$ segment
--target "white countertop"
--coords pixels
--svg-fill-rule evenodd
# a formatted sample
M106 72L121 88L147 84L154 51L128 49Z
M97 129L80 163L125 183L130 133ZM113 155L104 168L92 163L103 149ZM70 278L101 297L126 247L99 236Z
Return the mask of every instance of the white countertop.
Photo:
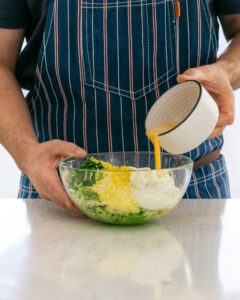
M123 299L154 300L158 299L165 300L194 300L207 299L211 300L232 299L240 300L240 200L182 200L174 211L157 222L151 224L132 227L124 227L105 225L89 220L85 220L72 216L56 207L51 203L39 200L0 199L0 300L76 299L87 300L95 299L114 300Z

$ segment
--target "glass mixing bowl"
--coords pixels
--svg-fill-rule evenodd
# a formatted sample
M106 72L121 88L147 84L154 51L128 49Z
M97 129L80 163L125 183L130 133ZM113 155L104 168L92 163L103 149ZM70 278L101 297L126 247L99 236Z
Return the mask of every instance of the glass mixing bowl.
M59 168L62 181L65 188L70 197L78 208L89 217L99 221L112 224L131 225L145 223L157 219L171 211L183 197L190 181L193 165L192 159L179 155L162 154L161 161L162 165L162 169L158 170L154 170L154 154L147 152L117 152L115 153L103 153L87 155L84 159L78 159L68 158L61 161Z

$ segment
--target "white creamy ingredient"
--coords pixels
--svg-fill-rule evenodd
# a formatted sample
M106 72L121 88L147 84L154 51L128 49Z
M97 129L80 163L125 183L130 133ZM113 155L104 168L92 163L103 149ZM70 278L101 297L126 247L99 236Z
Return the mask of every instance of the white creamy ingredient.
M168 171L158 171L146 172L146 168L145 170L132 173L130 178L132 187L132 193L139 206L145 209L156 210L173 208L179 200L180 196L180 191L175 185L173 177L169 175Z

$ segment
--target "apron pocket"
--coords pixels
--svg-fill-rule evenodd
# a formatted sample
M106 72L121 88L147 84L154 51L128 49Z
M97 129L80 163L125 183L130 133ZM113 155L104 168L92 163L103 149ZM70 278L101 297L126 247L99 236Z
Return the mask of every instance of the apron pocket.
M176 37L174 0L122 0L116 1L108 0L86 0L82 2L81 13L81 34L80 41L81 45L83 70L84 75L82 79L86 85L123 96L127 97L133 100L139 99L148 93L155 89L157 98L160 95L158 89L160 85L176 75Z

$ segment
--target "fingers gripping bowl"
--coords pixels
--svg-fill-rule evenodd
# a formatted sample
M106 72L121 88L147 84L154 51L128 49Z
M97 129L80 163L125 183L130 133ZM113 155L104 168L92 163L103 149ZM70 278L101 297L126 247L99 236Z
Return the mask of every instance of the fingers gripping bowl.
M121 152L117 153L109 153L91 154L80 160L69 158L63 160L60 164L60 172L64 187L75 204L80 210L93 219L106 223L128 225L145 223L149 221L157 219L166 214L174 208L183 196L186 190L190 180L193 164L190 158L178 155L163 154L161 158L162 162L162 169L158 170L154 170L154 157L153 153L143 152Z

